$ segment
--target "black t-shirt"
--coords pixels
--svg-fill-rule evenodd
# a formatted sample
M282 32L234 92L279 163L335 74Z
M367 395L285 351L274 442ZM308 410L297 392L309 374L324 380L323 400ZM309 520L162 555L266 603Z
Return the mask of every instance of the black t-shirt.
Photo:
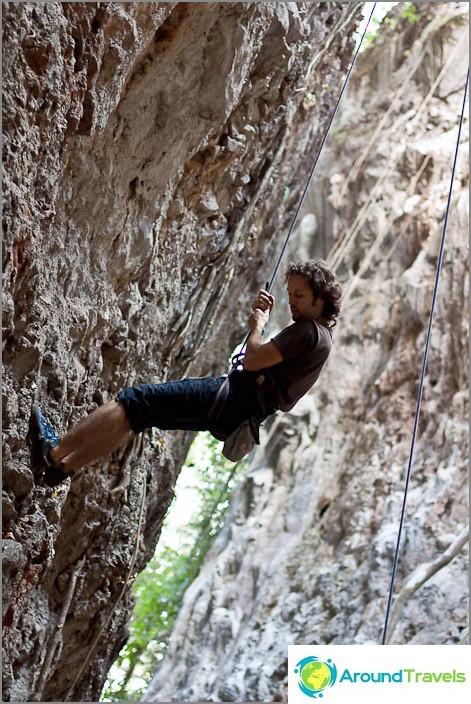
M310 319L296 321L271 339L279 349L283 358L283 361L268 368L269 374L275 384L275 397L279 408L283 411L289 411L296 403L315 383L330 353L332 344L330 331L324 326Z

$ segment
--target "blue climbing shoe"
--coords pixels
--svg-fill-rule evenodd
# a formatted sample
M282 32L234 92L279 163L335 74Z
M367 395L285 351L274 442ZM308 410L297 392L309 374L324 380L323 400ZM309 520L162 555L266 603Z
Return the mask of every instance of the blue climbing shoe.
M37 475L44 473L44 481L49 487L54 487L64 481L74 473L64 473L62 463L56 462L51 458L50 453L52 449L60 444L61 439L48 422L42 413L40 407L32 404L29 426L28 440L30 448L33 474Z

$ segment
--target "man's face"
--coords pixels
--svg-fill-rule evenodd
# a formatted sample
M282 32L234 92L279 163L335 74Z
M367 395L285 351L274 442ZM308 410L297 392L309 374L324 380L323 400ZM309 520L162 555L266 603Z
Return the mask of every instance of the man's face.
M288 300L293 321L305 319L315 319L319 314L319 300L313 303L313 292L309 285L307 277L293 274L289 276L287 284L288 296Z

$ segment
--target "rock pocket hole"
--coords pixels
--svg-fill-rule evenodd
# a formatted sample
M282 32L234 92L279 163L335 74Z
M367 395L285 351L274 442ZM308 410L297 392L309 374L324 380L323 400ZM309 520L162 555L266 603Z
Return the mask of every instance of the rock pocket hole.
M329 507L330 506L330 502L329 501L325 503L324 503L319 512L319 516L321 519Z

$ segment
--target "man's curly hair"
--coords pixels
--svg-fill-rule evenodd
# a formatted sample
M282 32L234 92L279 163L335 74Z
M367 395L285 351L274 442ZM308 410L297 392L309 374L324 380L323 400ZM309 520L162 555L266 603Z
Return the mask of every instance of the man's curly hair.
M292 275L300 275L306 277L313 294L313 299L321 298L324 302L323 317L327 323L327 328L332 329L336 324L336 320L340 313L340 301L342 293L342 287L338 281L336 275L324 260L320 259L315 259L304 262L290 262L287 266L285 272L285 282Z

